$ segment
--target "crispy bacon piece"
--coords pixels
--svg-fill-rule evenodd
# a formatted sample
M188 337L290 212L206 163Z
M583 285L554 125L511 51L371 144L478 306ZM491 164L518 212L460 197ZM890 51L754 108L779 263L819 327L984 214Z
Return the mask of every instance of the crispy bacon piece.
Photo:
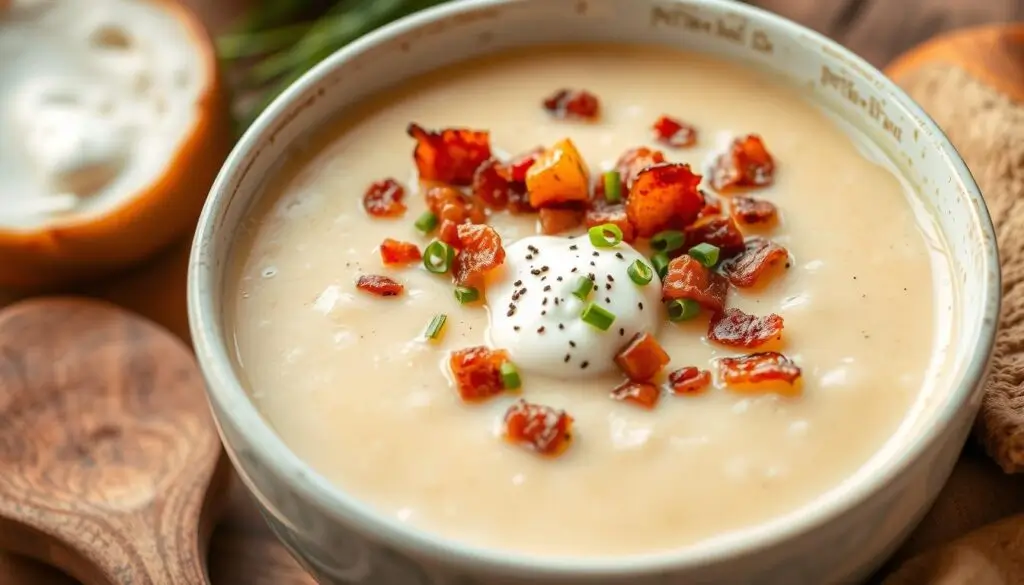
M799 381L802 375L801 369L791 360L779 352L770 351L755 353L733 358L723 358L719 360L719 365L722 379L727 385L738 386L746 386L767 383L783 383L792 387Z
M397 217L403 215L406 210L406 206L402 201L405 194L404 188L393 179L388 178L383 180L372 183L365 192L363 198L363 205L368 214L375 217Z
M491 157L489 132L457 128L444 129L440 131L428 131L412 122L407 129L407 133L417 141L414 153L414 157L421 180L437 181L457 185L468 185L472 183L475 170L485 161Z
M628 380L623 383L612 390L610 396L613 400L628 401L647 409L653 409L656 405L660 398L660 391L658 387L648 382L636 382Z
M420 250L415 244L396 240L387 237L382 243L380 247L380 254L384 265L406 264L420 260L422 257Z
M558 119L576 119L594 121L600 116L600 104L598 98L593 94L585 90L561 89L543 101L543 108Z
M714 164L711 176L711 184L714 189L721 191L733 188L754 187L761 187L771 185L774 179L774 162L772 157L765 147L760 136L753 134L736 138L732 143L729 150L718 157Z
M699 215L699 219L719 215L722 211L722 204L720 199L710 193L701 190L701 193L704 199L704 206Z
M558 234L575 228L579 226L583 220L584 216L584 210L576 208L544 208L539 211L539 217L542 233L550 235Z
M638 236L649 237L666 228L689 225L696 219L704 204L703 198L697 187L701 179L700 175L693 173L689 165L674 163L660 163L640 171L632 185L626 204L627 216L635 228Z
M507 209L509 213L516 215L536 212L538 210L530 204L529 195L525 187L519 188L518 184L513 184L514 188L510 191Z
M488 225L474 224L462 224L457 226L458 247L460 251L455 258L452 270L455 281L460 284L467 284L479 279L487 272L502 264L505 258L505 254L500 237L496 231Z
M743 235L731 217L716 215L701 218L685 229L686 240L685 249L689 248L701 243L707 243L720 248L722 258L727 258L743 251L745 245Z
M786 262L788 268L788 251L781 246L763 237L755 236L746 239L744 252L722 263L721 267L730 282L735 286L743 288L754 286L766 270L780 262Z
M709 371L692 366L686 366L670 373L668 377L668 386L674 395L679 395L694 394L702 392L710 385L711 379L711 375Z
M724 345L735 347L754 348L773 340L781 339L784 323L783 317L773 313L763 317L748 314L737 308L728 308L723 311L715 314L709 322L708 339Z
M404 286L400 283L389 277L378 275L363 275L358 278L356 285L357 289L377 296L388 297L400 295L404 290Z
M616 162L614 170L620 174L621 187L620 191L623 199L628 198L630 189L641 171L653 165L666 162L664 155L660 150L653 149L646 147L635 147L624 152ZM603 177L599 178L594 187L593 200L606 201Z
M463 401L470 402L478 402L501 393L505 390L500 371L501 366L509 359L506 350L495 350L482 346L477 346L453 351L449 360L449 365L456 383L456 388Z
M587 228L610 223L614 224L619 227L623 234L623 241L627 243L631 243L635 241L636 235L635 230L626 213L625 206L621 204L610 205L606 204L597 204L587 211L584 217L584 222Z
M558 410L542 405L530 403L520 399L509 408L504 417L504 438L511 443L522 446L546 456L557 456L564 452L571 442L571 433L573 418L563 410Z
M662 114L655 122L652 128L655 139L659 142L668 146L678 148L683 148L692 146L696 143L697 137L697 131L694 127L679 120Z
M427 206L440 220L439 238L450 245L458 247L458 240L456 230L458 225L466 223L480 224L486 222L486 212L482 207L462 194L459 190L448 186L432 186L426 190L425 198Z
M443 242L457 248L461 246L458 234L458 226L461 225L449 220L443 220L438 231L438 239Z
M731 215L738 223L749 224L767 224L775 221L777 217L777 209L774 204L766 200L750 196L738 196L731 198Z
M479 193L476 185L476 181L481 181L481 189L490 189L494 194L493 199L497 201L504 195L505 204L500 207L496 205L490 205L496 209L507 206L508 211L513 214L533 213L537 210L530 203L526 185L526 178L529 170L545 152L544 147L537 147L514 158L509 162L499 165L495 169L504 180L502 184L487 171L481 171L487 164L478 169L474 184L474 194L486 202L488 201L486 193Z
M527 172L529 169L546 150L539 146L514 158L503 166L501 170L509 182L525 184Z
M723 310L728 290L728 282L725 277L707 268L697 260L688 255L682 255L672 260L669 264L667 272L662 285L662 292L663 300L682 299L690 299L698 303L710 312L715 313Z
M645 332L636 334L631 340L615 357L615 362L631 381L643 382L648 381L669 363L670 357L651 334Z
M641 171L655 165L665 163L666 160L662 151L645 147L636 147L626 151L616 162L615 169L619 174L623 184L623 197L627 197Z
M508 202L509 195L513 187L503 172L501 163L496 158L491 158L480 165L475 171L471 187L474 199L481 202L491 209L500 210L505 208Z

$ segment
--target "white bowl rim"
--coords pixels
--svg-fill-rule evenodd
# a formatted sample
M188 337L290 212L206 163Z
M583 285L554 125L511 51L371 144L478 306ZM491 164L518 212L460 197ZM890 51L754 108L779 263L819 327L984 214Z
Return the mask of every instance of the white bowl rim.
M1001 272L994 228L986 204L971 173L941 129L906 93L875 67L829 38L773 13L744 3L725 0L690 0L686 2L725 9L811 39L871 75L885 93L893 98L892 105L912 115L934 138L949 169L977 213L971 218L980 237L985 265L984 308L974 353L964 372L963 383L953 391L928 426L912 439L904 453L885 462L876 474L842 492L820 498L814 507L806 507L750 528L677 549L646 554L608 558L535 556L481 547L435 535L385 516L331 483L292 452L264 420L233 372L225 341L214 334L219 316L215 311L213 246L227 188L242 162L303 92L315 86L345 61L371 47L443 18L512 3L518 0L455 0L411 14L384 26L343 47L312 68L273 101L250 126L232 150L212 188L198 223L189 261L187 290L190 327L195 351L207 381L207 393L260 456L268 469L300 495L369 539L423 558L442 558L473 570L512 575L525 570L533 577L617 577L665 572L719 563L777 545L852 511L906 471L920 455L941 439L958 412L981 388L995 340L1001 300Z

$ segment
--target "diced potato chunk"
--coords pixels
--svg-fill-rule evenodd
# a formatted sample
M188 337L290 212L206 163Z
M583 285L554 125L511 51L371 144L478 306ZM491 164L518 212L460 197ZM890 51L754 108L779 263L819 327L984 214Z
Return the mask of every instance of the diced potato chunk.
M587 201L589 197L589 172L585 162L570 139L566 138L560 141L543 153L529 169L526 176L526 183L531 206L538 208L576 201Z

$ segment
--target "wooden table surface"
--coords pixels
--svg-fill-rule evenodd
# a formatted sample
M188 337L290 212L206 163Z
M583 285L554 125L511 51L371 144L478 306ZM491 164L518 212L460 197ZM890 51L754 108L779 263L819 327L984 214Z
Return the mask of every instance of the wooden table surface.
M801 22L838 40L880 67L900 53L934 35L951 29L987 23L1024 20L1024 3L1019 0L749 0L755 4ZM313 585L312 579L306 576L269 532L244 490L236 483L233 487L228 508L213 537L210 553L211 576L214 585ZM106 298L149 316L187 339L184 292L184 271L187 260L188 242L184 241L149 266L126 275L114 282L89 288L86 293ZM74 581L34 562L0 553L0 585L73 585ZM195 9L214 32L224 30L243 8L248 0L182 0ZM995 468L984 461L969 463L975 473L998 473Z

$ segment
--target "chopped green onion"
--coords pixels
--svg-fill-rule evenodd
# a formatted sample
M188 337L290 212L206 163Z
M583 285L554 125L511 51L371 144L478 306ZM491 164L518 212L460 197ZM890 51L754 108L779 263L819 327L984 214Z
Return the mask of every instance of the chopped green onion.
M593 302L589 302L581 314L581 319L585 322L594 327L603 330L608 330L616 318L614 314Z
M611 170L613 171L608 171L603 174L603 183L606 201L609 203L619 203L621 200L621 180L620 175L617 171Z
M627 269L627 273L630 279L636 284L641 286L650 283L653 278L653 272L650 266L638 259L633 262Z
M462 304L466 304L474 302L480 298L478 289L471 287L466 287L460 286L455 288L454 293L456 299Z
M434 241L424 250L423 259L423 264L428 271L439 274L442 274L448 271L452 264L455 254L454 248L443 242L439 241Z
M689 320L697 316L700 312L701 307L697 302L691 299L678 299L670 301L667 305L669 320L675 322Z
M437 339L440 337L446 323L446 316L444 313L435 315L429 323L424 334L427 339Z
M595 247L600 248L613 247L620 243L623 238L622 230L616 225L612 223L608 223L592 227L588 231L590 241Z
M656 252L650 259L654 269L662 280L664 279L667 273L670 260L666 252Z
M689 255L697 260L706 267L711 268L718 262L720 254L720 249L712 244L706 243L701 243L690 248Z
M427 234L434 230L438 223L438 219L436 215L429 211L425 211L415 222L416 229L426 234Z
M518 371L515 365L509 361L505 361L500 367L500 374L502 379L503 387L507 390L514 390L521 387L521 379Z
M574 288L572 294L581 300L586 300L595 287L594 282L587 277L582 276L577 279L576 285Z
M662 251L668 253L682 248L685 243L685 233L675 230L666 230L656 234L651 238L650 243L651 248L657 251Z

